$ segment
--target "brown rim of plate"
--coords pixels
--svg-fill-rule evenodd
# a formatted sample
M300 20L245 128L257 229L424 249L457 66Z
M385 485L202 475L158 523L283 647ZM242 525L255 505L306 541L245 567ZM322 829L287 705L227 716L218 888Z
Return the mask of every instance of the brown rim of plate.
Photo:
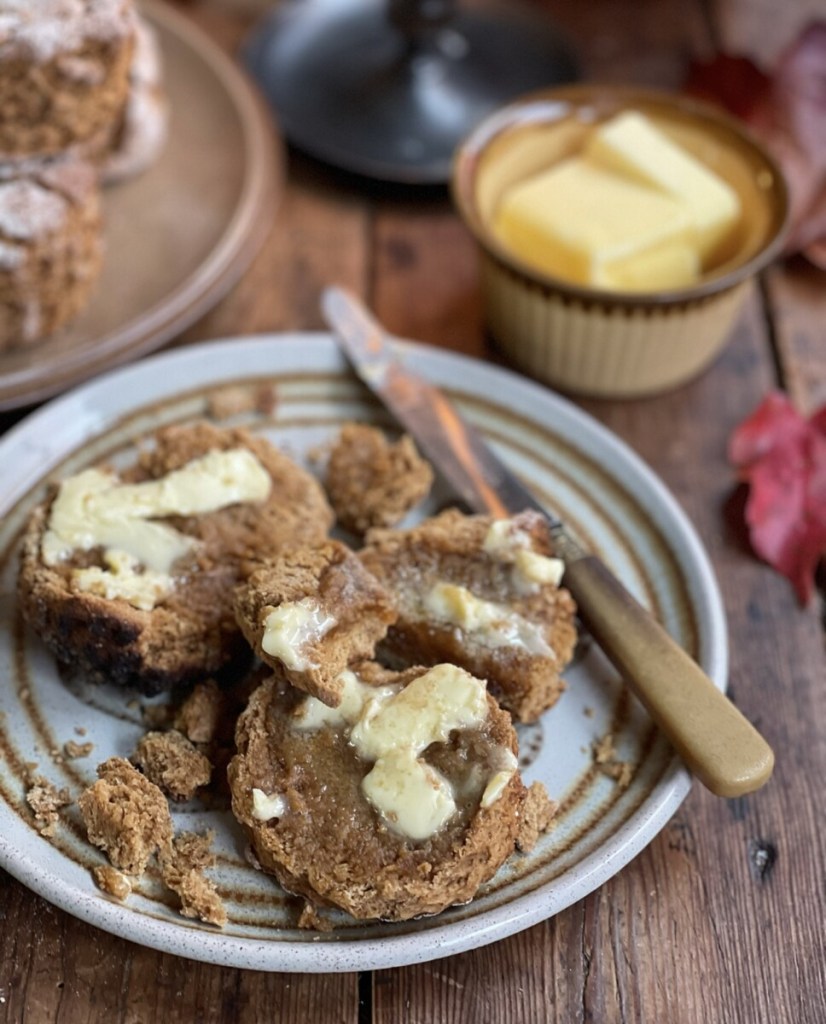
M531 92L502 108L481 122L458 147L454 156L451 178L451 194L463 220L487 256L513 277L523 279L537 291L586 306L662 309L702 303L734 287L762 269L780 253L788 230L790 210L788 184L777 161L744 125L722 110L702 101L675 93L624 85L597 84L565 86ZM589 109L599 114L615 113L636 103L673 110L730 134L739 149L762 162L773 178L771 193L773 230L767 242L747 260L688 288L645 292L622 293L579 285L541 271L524 262L499 242L478 211L473 188L477 170L487 147L495 140L515 128L551 123L578 111Z
M48 347L49 338L31 347L29 364L20 369L4 370L0 357L0 412L37 403L91 377L160 348L214 307L234 286L263 245L283 196L286 160L284 145L269 111L252 82L238 66L195 22L159 0L142 0L140 13L160 34L162 44L166 35L188 49L224 92L234 108L243 138L244 177L237 201L213 251L192 273L175 284L171 291L142 314L108 331L95 344L85 344L56 357Z

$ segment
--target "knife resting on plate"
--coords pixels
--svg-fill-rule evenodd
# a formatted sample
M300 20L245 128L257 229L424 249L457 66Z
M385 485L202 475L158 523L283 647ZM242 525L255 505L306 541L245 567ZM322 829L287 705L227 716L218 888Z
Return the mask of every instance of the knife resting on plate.
M581 619L593 637L679 753L689 770L712 792L723 797L736 797L759 789L771 775L775 757L767 742L660 624L629 593L597 557L582 550L559 519L555 518L499 459L475 429L467 423L439 390L406 368L394 354L385 332L356 297L339 287L326 288L322 300L323 312L358 376L376 394L471 509L503 518L530 508L541 512L548 520L556 552L565 564L563 582L576 602Z

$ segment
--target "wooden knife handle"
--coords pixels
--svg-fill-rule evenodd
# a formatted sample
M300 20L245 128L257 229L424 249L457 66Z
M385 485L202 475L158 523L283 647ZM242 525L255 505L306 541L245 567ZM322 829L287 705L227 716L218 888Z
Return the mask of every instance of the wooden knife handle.
M672 743L692 773L712 792L722 797L735 797L757 790L771 777L775 757L767 742L690 657L646 610L626 591L599 559L588 554L566 563L564 583L577 603L581 618L600 647Z

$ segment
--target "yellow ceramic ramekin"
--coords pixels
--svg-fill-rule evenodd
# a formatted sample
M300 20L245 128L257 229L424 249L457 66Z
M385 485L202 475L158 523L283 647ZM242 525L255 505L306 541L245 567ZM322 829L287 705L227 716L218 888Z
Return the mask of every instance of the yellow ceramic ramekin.
M488 117L458 148L451 181L455 203L481 248L483 286L489 328L500 348L520 369L563 390L584 394L620 397L642 396L672 388L696 375L714 359L726 340L750 279L780 251L789 213L786 183L774 160L752 136L726 114L686 97L637 88L581 85L530 94ZM580 286L535 269L501 244L491 227L500 198L511 185L577 152L594 125L626 109L638 110L733 187L741 199L743 216L728 257L691 287L667 291L624 293Z

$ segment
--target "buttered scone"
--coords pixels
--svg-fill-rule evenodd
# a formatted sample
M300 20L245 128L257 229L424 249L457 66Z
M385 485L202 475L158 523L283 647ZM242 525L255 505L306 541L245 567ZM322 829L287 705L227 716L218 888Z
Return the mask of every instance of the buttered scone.
M332 523L332 513L316 480L266 441L240 429L220 430L206 423L164 428L130 471L119 474L105 468L90 468L64 481L32 515L25 534L18 584L19 599L25 619L61 662L90 676L150 694L203 678L250 654L233 615L232 592L264 552L272 555L285 546L321 541Z
M400 615L388 632L386 646L392 654L410 663L427 664L449 661L488 681L492 693L519 721L532 722L558 699L565 685L559 676L573 653L576 638L574 601L560 584L564 565L554 557L546 521L539 513L526 512L509 519L495 520L488 516L468 516L451 509L408 530L372 530L360 555L364 563L394 596Z
M509 717L487 693L484 683L451 664L393 673L371 665L344 672L342 701L335 710L273 677L256 691L238 722L236 737L238 752L229 767L233 812L248 832L261 867L274 874L287 890L320 904L339 907L357 918L400 920L439 912L449 905L469 901L514 850L525 789L517 768L516 739Z
M280 556L254 572L236 591L235 604L237 620L247 640L261 659L286 677L293 685L332 706L340 704L342 692L341 672L351 663L372 657L377 643L383 638L396 613L391 597L365 568L354 553L338 541L328 540L323 544L285 550Z

